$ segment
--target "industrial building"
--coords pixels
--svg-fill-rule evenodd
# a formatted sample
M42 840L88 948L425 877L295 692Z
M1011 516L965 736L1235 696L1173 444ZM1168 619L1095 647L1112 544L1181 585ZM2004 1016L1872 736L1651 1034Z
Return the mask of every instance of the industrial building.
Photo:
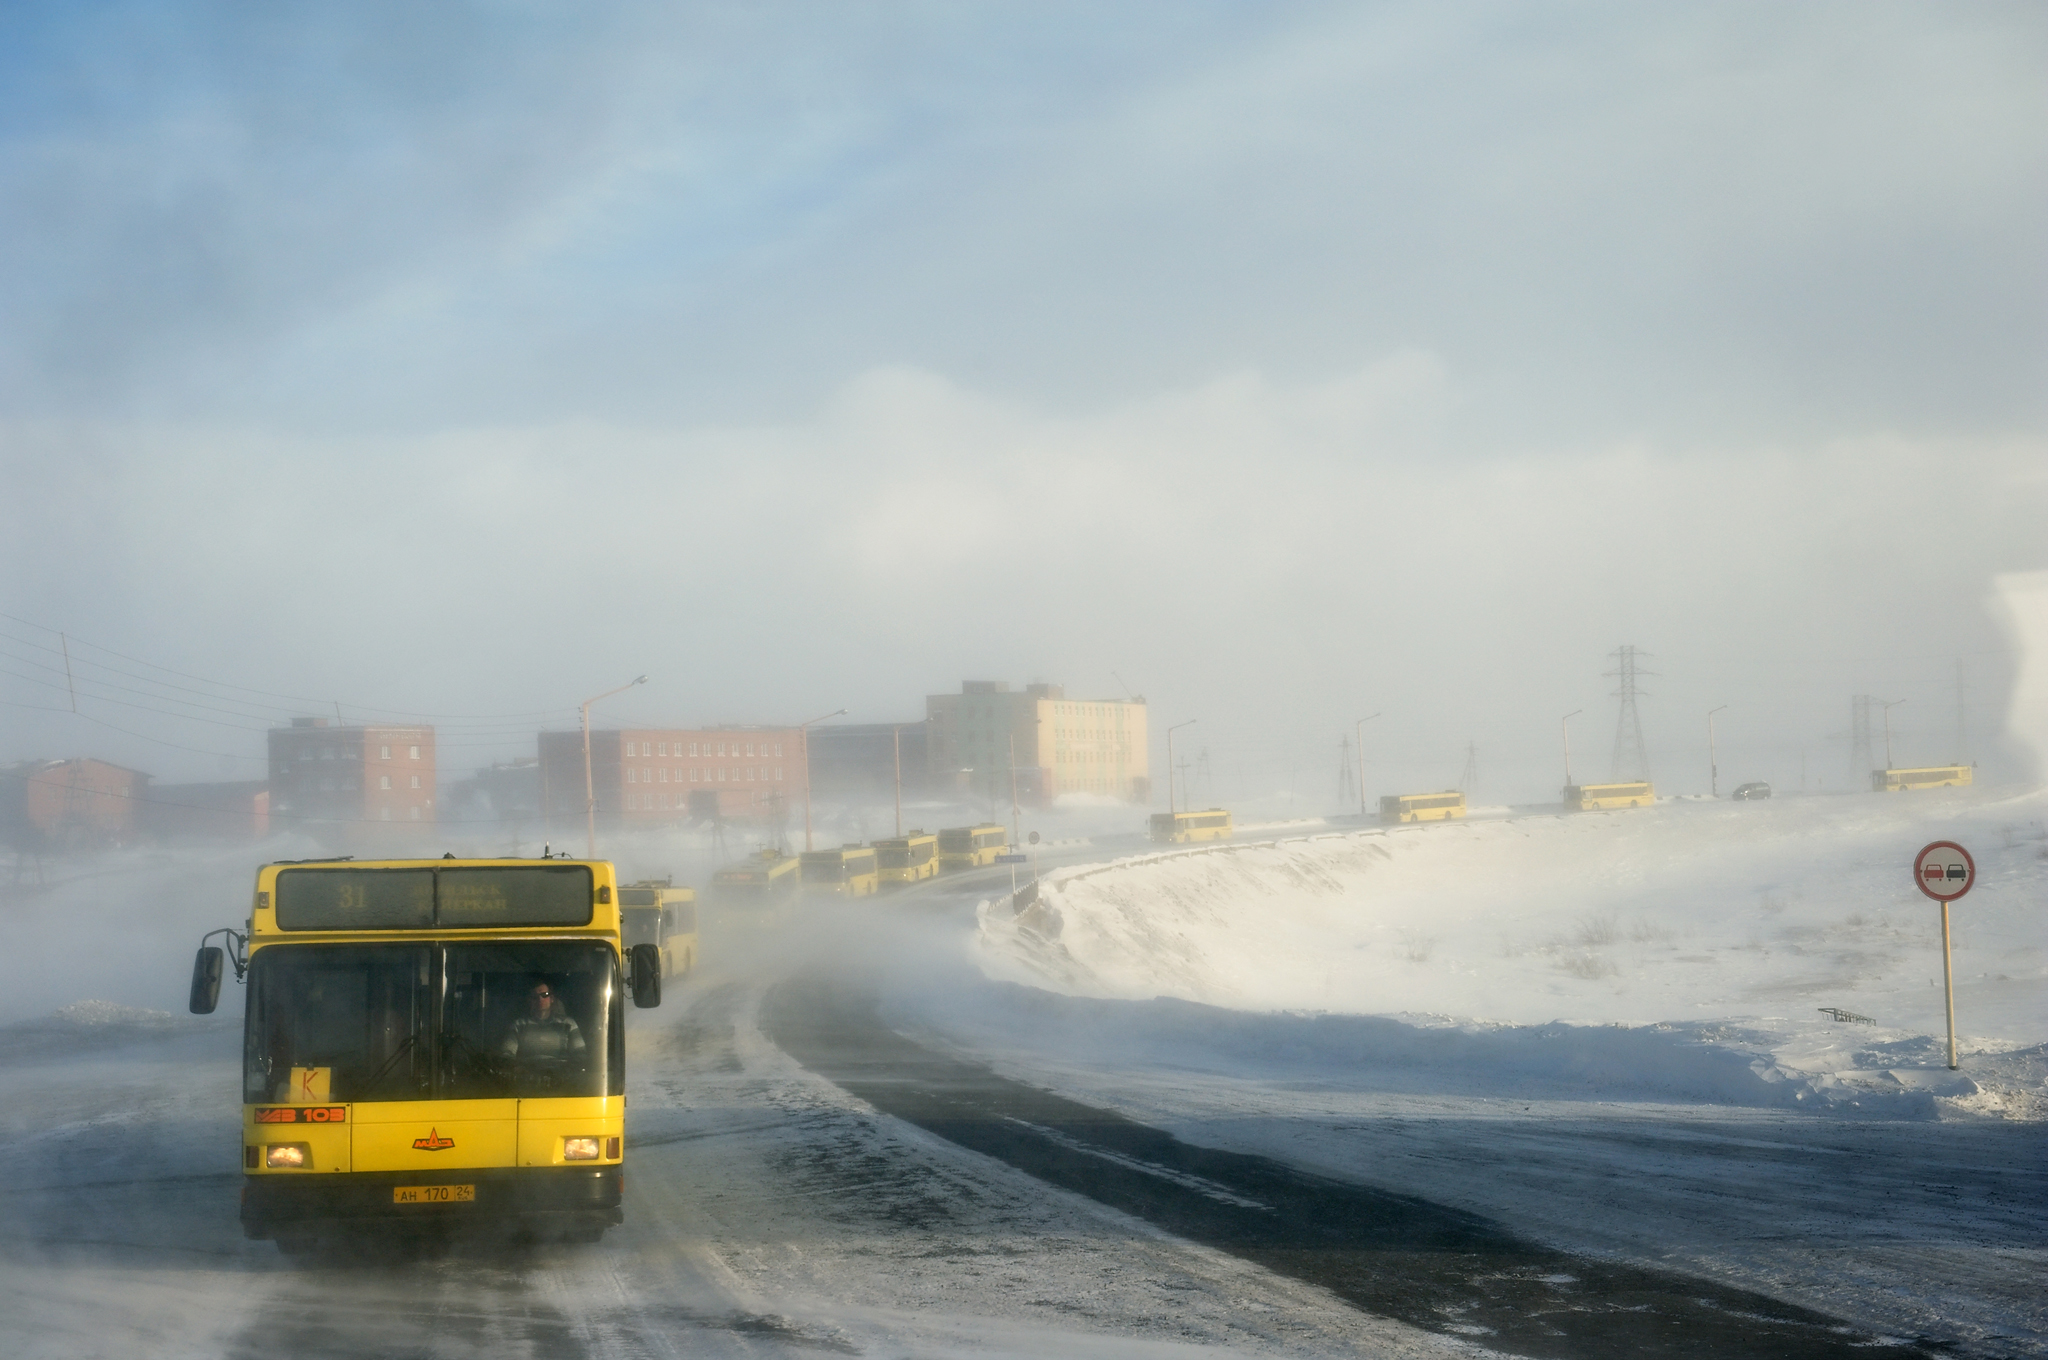
M436 822L435 733L431 726L340 726L319 718L295 718L289 727L271 728L268 735L270 815L278 829L314 832L370 824L430 824Z
M788 800L803 796L801 734L796 728L735 726L706 729L633 729L594 731L590 734L589 786L600 821L609 826L643 826L693 820L779 817ZM585 770L582 732L542 732L539 737L539 772L542 805L551 821L561 818L564 826L585 814Z
M896 796L899 768L903 796L920 799L931 789L926 722L914 720L903 723L846 724L820 725L809 729L811 787L815 797L849 802L888 803Z
M135 837L151 776L90 757L23 762L0 771L0 834L15 848L36 853L125 843Z
M1143 804L1151 797L1146 705L1141 695L1122 700L1069 698L1061 685L1030 684L1015 692L1003 681L965 681L959 694L927 696L928 764L934 787L971 799L998 804L1009 802L1013 778L1018 801L1040 806L1068 794L1093 794Z

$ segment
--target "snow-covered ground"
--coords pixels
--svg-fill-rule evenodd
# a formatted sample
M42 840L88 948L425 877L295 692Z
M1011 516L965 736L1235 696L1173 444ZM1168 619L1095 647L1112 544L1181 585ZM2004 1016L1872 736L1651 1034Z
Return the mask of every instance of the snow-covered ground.
M2043 795L1976 790L1923 796L1787 799L1759 805L1682 801L1643 810L1370 830L1151 855L1049 873L1036 905L982 902L971 952L982 978L899 985L892 1003L898 1025L1019 1078L1107 1106L1202 1144L1256 1153L1467 1208L1573 1250L1666 1264L1765 1291L1879 1329L1991 1354L2048 1354L2048 1232L2048 1049L2048 836ZM1976 855L1980 882L1953 910L1961 1069L1947 1071L1937 909L1910 882L1912 854L1932 839L1958 839ZM1834 1021L1821 1006L1868 1016L1873 1023Z
M2047 1118L2048 930L2039 913L2048 888L2048 796L1949 791L1924 795L1796 798L1754 803L1676 801L1641 810L1416 825L1148 855L1049 873L1037 903L1016 914L1001 899L982 907L976 953L987 975L1073 997L1185 1000L1245 1013L1310 1012L1331 1018L1306 1030L1289 1022L1291 1061L1449 1068L1478 1090L1560 1079L1623 1094L1885 1113ZM1980 880L1952 912L1961 1072L1947 1072L1938 910L1910 882L1912 854L1932 839L1957 839L1974 852ZM1167 1061L1172 1041L1140 1021L1128 1056ZM1261 1045L1256 1025L1234 1027L1224 1046ZM1874 1023L1835 1022L1823 1006L1867 1017Z

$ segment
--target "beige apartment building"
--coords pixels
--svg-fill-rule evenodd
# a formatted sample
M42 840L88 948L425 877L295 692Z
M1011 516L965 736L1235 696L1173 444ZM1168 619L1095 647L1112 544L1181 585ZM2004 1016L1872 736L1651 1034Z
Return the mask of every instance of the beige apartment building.
M1002 681L965 681L961 693L927 696L927 760L934 787L994 803L1007 803L1014 771L1018 800L1035 805L1047 804L1065 793L1091 793L1140 804L1151 800L1146 706L1142 697L1120 700L1069 698L1061 685L1031 684L1016 692Z

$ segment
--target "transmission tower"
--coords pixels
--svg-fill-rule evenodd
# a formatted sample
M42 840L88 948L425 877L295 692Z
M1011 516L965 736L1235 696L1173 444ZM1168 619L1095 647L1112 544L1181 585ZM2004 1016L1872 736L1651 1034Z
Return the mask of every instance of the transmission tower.
M1638 659L1651 654L1639 652L1634 646L1623 645L1610 655L1617 660L1617 669L1604 675L1619 680L1618 689L1611 695L1620 699L1614 750L1610 777L1617 783L1627 778L1647 782L1651 779L1637 703L1638 697L1647 693L1638 688L1638 676L1655 674L1639 669Z
M1875 766L1872 713L1880 701L1866 694L1853 696L1852 701L1851 725L1850 788L1853 790L1866 785Z
M1960 656L1956 662L1956 735L1954 763L1961 765L1970 763L1966 721L1966 697L1967 693L1964 662Z
M1339 770L1337 780L1337 807L1348 811L1359 804L1350 735L1346 733L1340 741Z
M1478 771L1476 751L1476 743L1469 742L1465 765L1457 786L1458 790L1466 796L1468 802L1475 796Z

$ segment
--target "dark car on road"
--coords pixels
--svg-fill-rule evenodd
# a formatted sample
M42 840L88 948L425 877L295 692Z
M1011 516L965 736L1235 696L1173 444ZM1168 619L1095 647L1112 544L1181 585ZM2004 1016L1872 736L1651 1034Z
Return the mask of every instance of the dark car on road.
M1766 799L1771 796L1771 788L1767 782L1757 781L1742 784L1733 791L1732 798L1739 801Z

